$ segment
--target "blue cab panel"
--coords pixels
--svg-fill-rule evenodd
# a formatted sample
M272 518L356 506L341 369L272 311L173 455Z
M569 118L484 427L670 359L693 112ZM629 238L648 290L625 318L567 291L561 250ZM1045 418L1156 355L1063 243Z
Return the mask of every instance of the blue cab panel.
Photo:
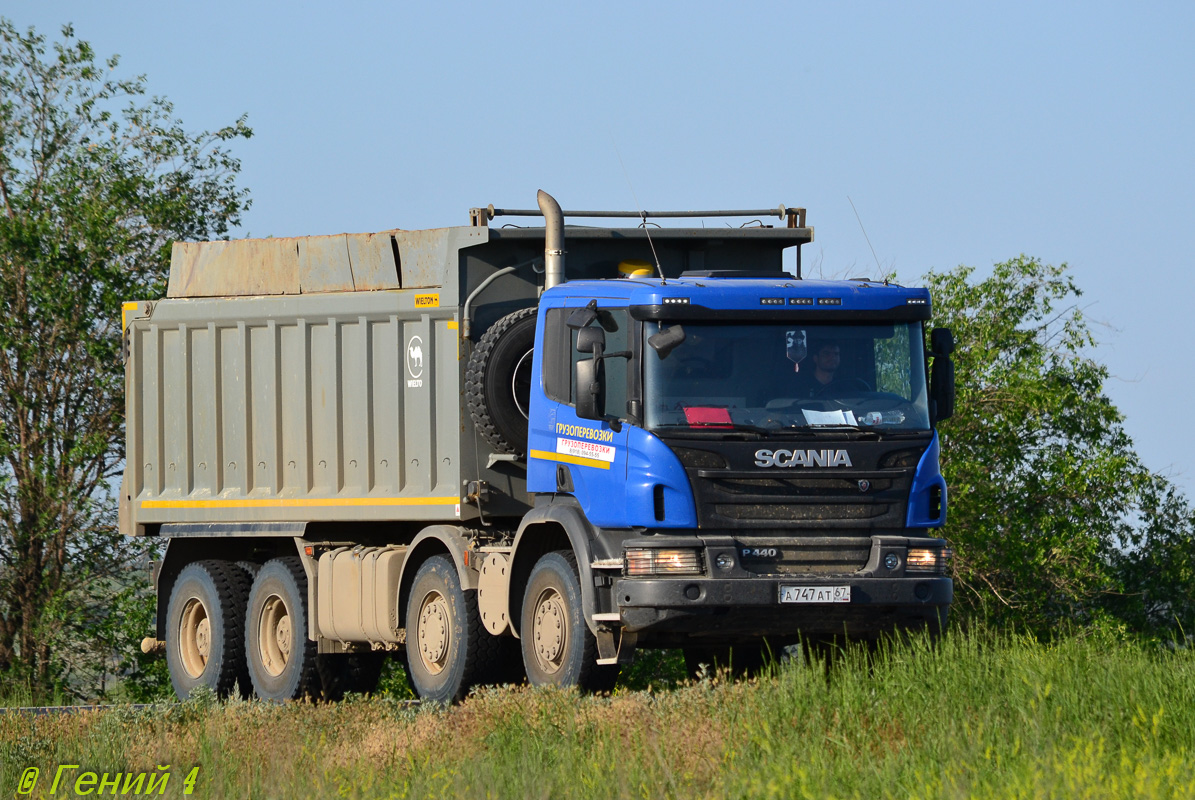
M915 471L910 494L906 525L911 528L932 528L941 527L945 524L947 512L947 489L945 481L940 472L939 462L940 448L938 435L935 430L930 444L921 458Z
M908 288L867 281L835 282L776 278L727 278L633 279L565 282L545 292L540 302L537 329L541 338L534 352L529 413L527 490L533 494L569 493L575 497L592 525L607 528L697 528L697 509L686 472L675 453L653 434L633 425L579 418L574 406L550 398L545 390L543 339L547 314L553 309L579 308L596 299L598 309L661 308L686 305L699 315L707 311L746 314L781 313L813 322L820 317L847 312L899 312L929 318L930 294L925 288ZM907 525L913 528L939 528L945 521L945 485L938 468L938 439L936 434L916 470L908 506Z

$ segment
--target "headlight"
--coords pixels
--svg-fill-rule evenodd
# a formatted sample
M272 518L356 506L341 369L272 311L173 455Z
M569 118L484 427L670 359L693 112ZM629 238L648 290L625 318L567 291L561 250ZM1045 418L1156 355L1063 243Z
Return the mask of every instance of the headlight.
M703 573L701 550L694 548L633 548L625 551L625 575L632 577L643 577L657 575L690 575Z
M947 564L953 553L949 548L909 548L906 557L906 572L920 572L936 574L944 574Z

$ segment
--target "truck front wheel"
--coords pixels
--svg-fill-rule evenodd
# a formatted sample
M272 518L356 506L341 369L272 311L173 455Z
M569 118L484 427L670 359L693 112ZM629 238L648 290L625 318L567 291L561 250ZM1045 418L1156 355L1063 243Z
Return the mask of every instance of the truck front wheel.
M256 695L264 700L281 701L318 696L320 685L317 664L317 645L307 637L307 576L298 556L268 561L256 575L249 597L245 642L250 678Z
M520 632L524 662L529 683L534 686L576 686L587 691L609 691L618 675L618 665L597 665L597 641L585 622L575 556L571 551L563 550L546 554L540 558L530 574L524 595Z
M236 684L243 693L248 687L242 634L249 575L234 563L212 560L192 563L183 568L175 581L168 604L166 633L168 669L176 696L186 700L195 689L205 687L222 696L229 696Z

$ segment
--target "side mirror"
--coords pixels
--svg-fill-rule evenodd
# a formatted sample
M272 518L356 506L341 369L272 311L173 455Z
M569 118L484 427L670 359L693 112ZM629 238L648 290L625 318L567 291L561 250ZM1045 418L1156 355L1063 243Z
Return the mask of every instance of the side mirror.
M681 325L675 324L666 329L654 334L648 338L648 344L658 355L661 360L665 358L677 347L685 341L687 335Z
M605 346L605 335L603 330L599 327L584 327L577 331L577 343L576 348L578 352L594 354L600 355Z
M955 351L955 341L953 335L952 330L948 328L934 328L931 333L931 354L935 356L949 356Z
M569 316L565 325L571 329L578 330L586 328L594 322L598 316L596 300L592 300L585 306L574 310Z
M955 375L954 366L950 356L954 352L955 343L952 331L947 328L935 328L931 333L931 354L934 360L930 383L930 393L932 404L933 418L935 423L948 419L953 415L955 402Z
M588 359L579 361L575 365L575 380L577 395L575 399L577 416L584 419L601 420L603 417L599 410L604 408L603 385L600 372L602 363L600 359Z

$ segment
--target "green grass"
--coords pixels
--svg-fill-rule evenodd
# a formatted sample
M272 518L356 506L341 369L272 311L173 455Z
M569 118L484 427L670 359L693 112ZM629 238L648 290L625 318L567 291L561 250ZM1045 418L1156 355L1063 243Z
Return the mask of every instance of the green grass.
M715 679L660 692L618 692L606 698L524 688L485 689L454 709L410 708L391 698L358 699L327 706L195 701L148 713L125 709L58 718L0 718L0 796L9 796L24 767L38 766L46 793L56 765L69 762L97 772L151 771L169 763L176 773L167 795L181 796L182 772L200 766L194 797L280 797L313 796L441 798L772 797L1195 797L1195 653L1074 637L1052 644L953 633L935 651L918 642L876 653L848 652L829 670L797 660L779 665L772 675L744 684Z

